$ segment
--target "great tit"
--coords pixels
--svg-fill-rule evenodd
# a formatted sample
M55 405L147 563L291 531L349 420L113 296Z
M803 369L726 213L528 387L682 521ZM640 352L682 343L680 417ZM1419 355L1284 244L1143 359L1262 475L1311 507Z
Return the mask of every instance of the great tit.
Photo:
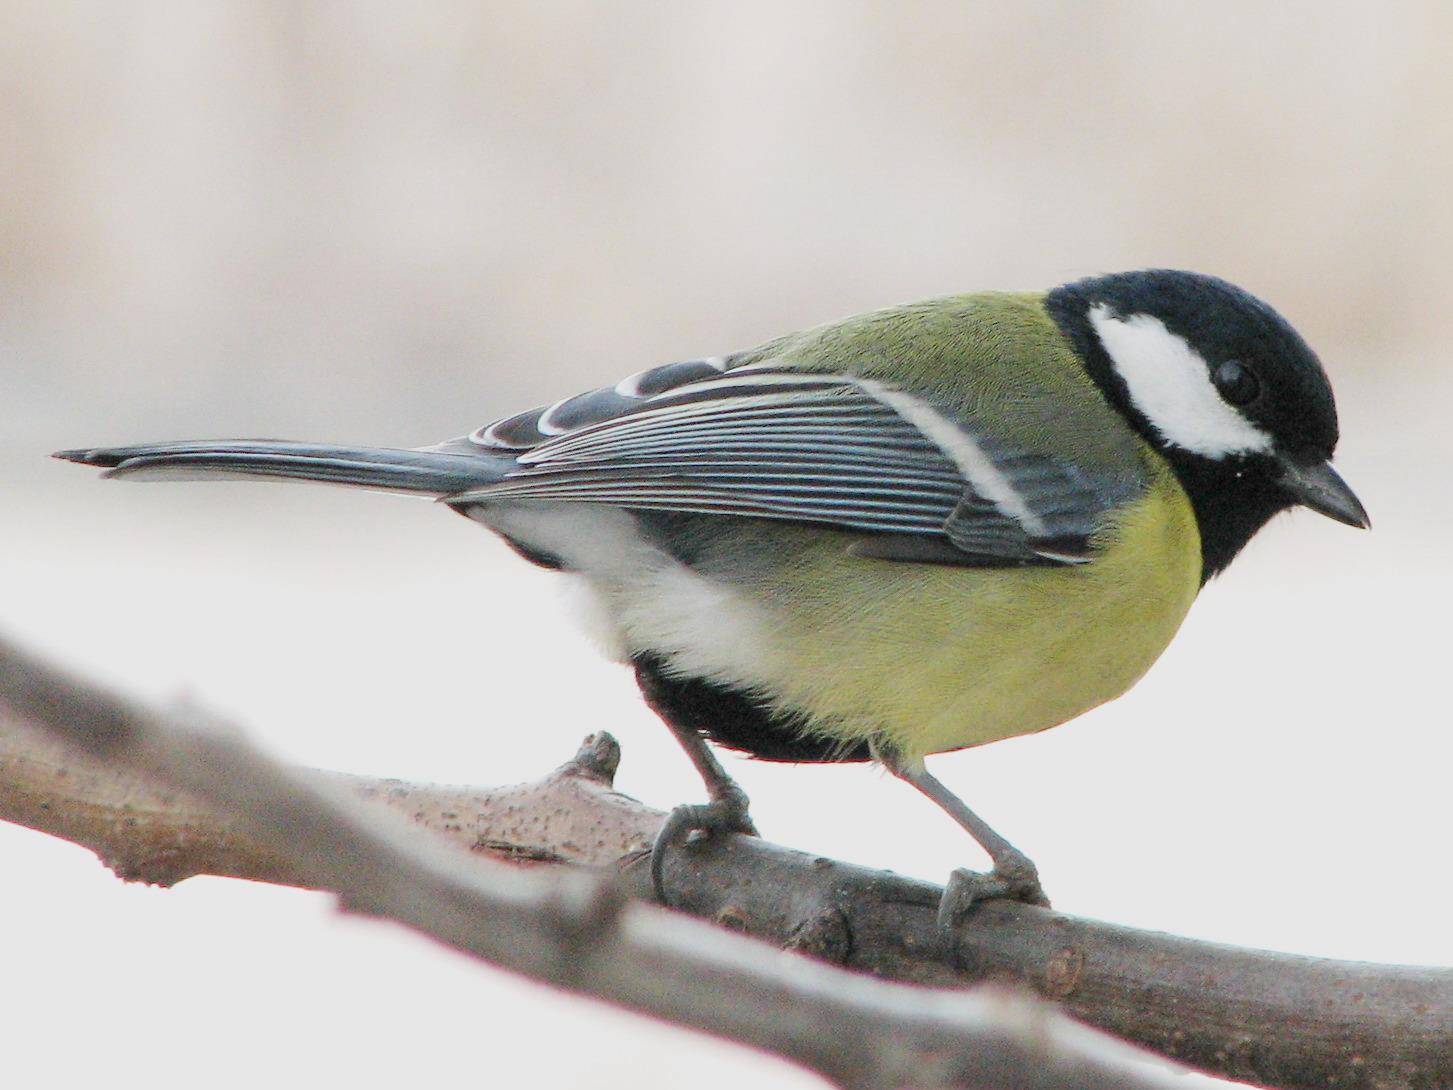
M411 451L256 440L184 442L64 451L58 457L105 468L114 477L282 477L429 494L496 533L527 560L582 581L613 655L633 667L645 699L676 734L705 780L711 802L674 811L658 839L654 866L687 829L752 831L744 796L719 765L705 740L775 762L878 761L940 805L989 852L992 873L956 872L944 908L949 921L986 895L1046 903L1034 866L925 769L924 757L1046 729L1121 695L1144 674L1171 640L1196 595L1274 514L1300 504L1353 527L1369 525L1362 504L1329 464L1339 436L1333 394L1317 357L1291 325L1267 304L1224 280L1183 271L1146 270L1082 279L1043 293L973 293L887 308L782 337L748 351L651 367L605 387L496 421L464 437Z

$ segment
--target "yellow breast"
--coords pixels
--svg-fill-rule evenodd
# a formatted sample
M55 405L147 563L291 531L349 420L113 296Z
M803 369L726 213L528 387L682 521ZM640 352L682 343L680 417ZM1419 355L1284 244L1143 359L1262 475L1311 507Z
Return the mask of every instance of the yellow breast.
M1097 558L1081 567L980 569L894 563L803 549L783 567L784 579L767 588L764 654L758 656L758 690L781 706L805 712L821 733L845 741L867 738L887 741L908 759L1053 727L1123 693L1147 671L1175 634L1200 586L1200 540L1190 503L1166 463L1146 450L1144 460L1151 489L1101 534Z

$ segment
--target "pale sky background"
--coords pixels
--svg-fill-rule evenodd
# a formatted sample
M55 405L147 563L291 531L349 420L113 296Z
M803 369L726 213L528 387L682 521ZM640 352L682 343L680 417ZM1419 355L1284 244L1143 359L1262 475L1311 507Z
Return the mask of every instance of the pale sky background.
M619 786L660 807L700 796L688 764L617 668L595 659L552 587L477 527L418 501L324 489L110 483L44 456L60 446L246 434L413 446L672 358L721 352L871 306L966 289L1044 287L1084 274L1155 264L1226 275L1276 304L1322 353L1343 408L1341 467L1373 513L1365 535L1305 513L1278 520L1201 602L1147 680L1123 699L1050 733L936 759L936 772L1033 857L1061 910L1218 941L1347 958L1453 965L1453 876L1446 865L1452 747L1447 700L1453 472L1446 431L1453 386L1446 336L1453 237L1453 9L1441 4L1174 4L562 3L1 3L0 17L0 484L10 516L0 544L0 629L141 695L190 694L297 761L352 771L478 784L533 779L566 758L589 729L610 728L625 746ZM782 1065L511 980L386 926L338 917L326 897L211 879L165 891L123 886L80 849L1 826L0 1012L7 1076L16 1086L507 1085L667 1088L817 1085ZM966 839L908 789L866 768L787 768L732 761L766 835L791 845L938 880L978 857Z

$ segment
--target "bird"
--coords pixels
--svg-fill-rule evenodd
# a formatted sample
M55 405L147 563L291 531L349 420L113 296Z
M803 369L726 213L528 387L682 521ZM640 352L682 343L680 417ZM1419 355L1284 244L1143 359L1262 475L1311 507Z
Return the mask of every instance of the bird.
M583 583L595 627L610 654L633 669L644 699L674 733L705 782L708 802L676 807L661 828L651 860L659 895L666 853L697 836L754 831L746 796L716 758L712 744L774 762L876 762L936 803L986 850L991 870L954 869L939 917L951 928L977 903L998 897L1049 905L1035 865L927 769L926 757L1052 728L1125 693L1146 673L1172 639L1198 594L1276 514L1300 506L1357 528L1371 525L1361 501L1331 465L1340 432L1330 382L1317 356L1293 326L1267 303L1219 277L1168 268L1089 276L1042 292L973 292L879 309L776 338L744 352L666 363L424 448L398 449L266 440L186 441L59 451L56 456L127 478L294 478L430 496L489 529L527 561Z

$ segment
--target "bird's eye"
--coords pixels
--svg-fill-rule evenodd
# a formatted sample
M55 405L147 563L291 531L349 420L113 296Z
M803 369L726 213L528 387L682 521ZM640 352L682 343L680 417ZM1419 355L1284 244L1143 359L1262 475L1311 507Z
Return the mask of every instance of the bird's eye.
M1212 376L1215 385L1225 400L1234 406L1245 406L1256 400L1261 393L1262 385L1256 374L1242 362L1235 360L1228 360L1219 365Z

